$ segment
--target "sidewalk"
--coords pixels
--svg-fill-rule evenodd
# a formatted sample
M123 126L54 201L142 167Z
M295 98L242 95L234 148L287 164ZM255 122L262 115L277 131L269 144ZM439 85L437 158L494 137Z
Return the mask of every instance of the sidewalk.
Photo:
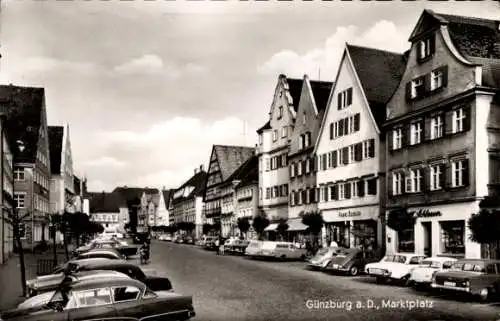
M25 299L22 296L21 273L20 269L19 256L16 254L11 257L6 263L0 266L0 284L1 288L0 293L0 311L8 309L14 308ZM36 277L37 267L37 260L42 259L52 259L53 255L52 250L47 251L47 252L35 254L28 252L24 254L25 265L26 269L26 280L28 280ZM59 248L57 253L58 257L58 264L65 262L64 251Z

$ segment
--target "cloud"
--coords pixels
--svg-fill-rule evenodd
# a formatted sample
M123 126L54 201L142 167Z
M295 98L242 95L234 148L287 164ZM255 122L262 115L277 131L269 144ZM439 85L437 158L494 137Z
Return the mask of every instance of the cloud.
M156 74L165 76L169 78L176 79L183 75L199 75L207 73L208 69L207 67L191 62L186 64L183 66L177 66L173 63L163 61L162 58L156 55L148 54L141 57L132 59L132 60L123 64L114 67L113 71L119 75L152 75Z
M393 22L383 20L376 23L365 31L361 31L357 26L343 26L337 27L335 33L326 40L322 48L313 48L302 55L290 50L284 50L275 54L263 64L258 67L258 72L264 74L273 74L282 73L292 77L302 77L305 73L315 78L321 73L321 79L328 80L333 80L335 76L346 42L352 44L376 48L391 51L402 52L408 49L407 39L407 35L399 31Z
M29 57L22 60L22 71L25 73L29 73L36 72L36 73L60 71L64 72L68 72L84 74L93 73L98 70L98 66L92 63L88 62L78 62L63 60L56 59L47 57Z
M89 177L89 181L96 180L107 182L109 191L119 184L158 187L178 187L193 175L193 170L203 164L206 171L212 144L219 144L253 146L256 139L255 134L255 128L246 128L247 138L243 135L245 124L243 120L235 117L229 117L208 123L198 118L186 117L176 117L153 125L147 130L142 132L124 131L98 132L100 144L94 146L102 158L85 163L82 167L84 172L91 172L94 177ZM124 177L133 179L132 181L122 182ZM117 160L126 160L125 164Z

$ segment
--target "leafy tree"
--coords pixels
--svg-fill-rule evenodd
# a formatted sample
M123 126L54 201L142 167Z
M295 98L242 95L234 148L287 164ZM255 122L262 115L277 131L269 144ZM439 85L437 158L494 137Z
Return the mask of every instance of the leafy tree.
M270 222L265 215L266 214L261 213L254 218L253 221L252 225L254 229L258 235L259 239L263 240L263 235L265 228L269 226Z
M21 270L21 280L23 296L25 297L27 293L26 284L26 272L24 256L24 251L22 246L21 235L21 231L20 227L24 219L30 216L30 213L20 214L19 210L15 209L12 211L7 211L7 220L11 225L13 229L14 239L15 240L19 255L20 266Z
M286 219L279 219L278 222L277 231L280 236L282 241L285 240L289 226Z
M389 211L386 223L387 226L397 232L412 228L414 226L416 218L408 213L407 208L402 207Z
M302 214L302 223L307 226L308 226L307 230L310 234L311 242L312 240L313 247L319 247L319 240L318 236L324 224L324 222L322 214L318 211L315 211L311 212L307 212Z
M494 246L496 250L496 256L498 256L500 240L500 210L491 210L482 208L477 214L474 214L469 218L468 223L469 228L471 231L471 240L486 246L487 252L487 257L490 258L492 257L492 246Z
M250 218L248 217L239 217L237 221L237 226L240 232L240 236L243 236L244 233L246 237L246 234L250 228Z
M82 212L75 212L77 213L72 213L66 216L67 220L68 218L68 223L70 231L75 237L76 242L76 246L79 247L80 243L81 236L88 232L89 222L89 216L86 214Z

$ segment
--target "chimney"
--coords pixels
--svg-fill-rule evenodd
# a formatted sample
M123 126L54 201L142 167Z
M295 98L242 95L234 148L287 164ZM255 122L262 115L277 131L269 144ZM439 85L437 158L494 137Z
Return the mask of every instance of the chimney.
M199 168L201 173L203 170L204 172L204 166L202 163Z

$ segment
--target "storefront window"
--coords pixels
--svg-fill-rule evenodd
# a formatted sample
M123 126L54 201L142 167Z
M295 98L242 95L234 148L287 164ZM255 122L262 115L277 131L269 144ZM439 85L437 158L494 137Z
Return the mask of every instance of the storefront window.
M414 238L414 227L413 227L409 229L405 229L398 232L398 252L408 252L413 253L415 249Z
M353 221L353 227L352 232L354 239L354 247L358 247L362 246L365 250L374 250L376 246L376 240L377 222L372 220L366 221Z
M327 241L328 245L331 241L335 241L340 247L349 247L349 226L344 222L338 222L330 224L327 228Z
M441 235L441 247L442 253L461 254L465 254L464 236L465 234L465 221L462 220L458 221L448 221L440 222L442 232Z

